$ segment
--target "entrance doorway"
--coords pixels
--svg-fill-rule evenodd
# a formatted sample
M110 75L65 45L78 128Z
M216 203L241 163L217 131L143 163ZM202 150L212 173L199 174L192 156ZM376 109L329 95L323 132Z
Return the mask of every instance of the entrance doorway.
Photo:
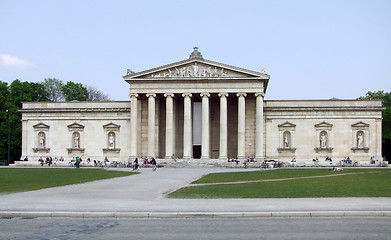
M196 159L200 159L201 157L201 147L203 146L199 145L193 145L193 158Z
M201 157L201 151L202 145L201 141L202 125L202 103L200 102L193 102L193 158L196 159L200 159Z

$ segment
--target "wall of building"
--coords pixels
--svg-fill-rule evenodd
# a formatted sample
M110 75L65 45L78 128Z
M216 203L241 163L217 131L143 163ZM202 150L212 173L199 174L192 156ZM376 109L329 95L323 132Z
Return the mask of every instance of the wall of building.
M22 111L23 138L22 149L22 158L28 156L30 160L37 160L41 157L45 158L50 155L53 159L62 157L67 161L72 159L73 157L80 156L84 159L88 158L102 160L106 156L111 160L127 161L129 156L130 120L130 106L129 102L78 102L56 103L24 103ZM73 135L76 131L80 134L79 147L75 147ZM114 133L115 137L113 147L110 147L109 138L109 133ZM44 133L45 137L44 144L40 143L40 133Z
M349 100L347 101L265 101L266 135L266 158L271 159L290 160L295 157L299 161L311 161L316 158L323 161L327 157L337 160L341 160L346 157L356 161L369 161L371 156L381 159L381 101L361 101ZM291 147L284 149L284 137L283 135L285 131L289 131L291 135ZM322 131L327 132L327 147L321 148L320 136ZM357 135L361 130L364 134L363 146L357 146Z

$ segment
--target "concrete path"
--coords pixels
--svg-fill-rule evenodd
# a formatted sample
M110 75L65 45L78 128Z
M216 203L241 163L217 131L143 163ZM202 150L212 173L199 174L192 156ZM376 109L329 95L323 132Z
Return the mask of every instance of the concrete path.
M289 216L391 216L391 198L353 198L277 199L168 199L165 194L188 184L202 176L211 172L248 171L243 169L201 168L161 168L154 172L150 169L141 169L138 175L98 181L87 183L20 193L0 195L0 216L7 217L19 216L50 217L54 216L91 217L183 217L206 216L226 217Z

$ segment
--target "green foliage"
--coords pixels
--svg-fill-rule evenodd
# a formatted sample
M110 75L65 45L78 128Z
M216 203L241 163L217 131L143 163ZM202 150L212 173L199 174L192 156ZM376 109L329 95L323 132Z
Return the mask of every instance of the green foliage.
M6 111L8 108L9 90L8 85L6 82L1 82L0 80L0 161L2 161L7 160L8 150L8 114Z
M47 92L49 101L56 102L65 100L62 90L63 85L64 85L62 80L54 78L47 78L42 83L45 88L46 92Z
M79 83L68 82L65 86L61 80L54 78L49 78L40 83L29 82L25 81L23 82L17 79L9 85L5 82L0 82L0 161L8 160L8 123L10 127L11 138L10 147L11 163L21 158L21 146L22 132L21 115L18 111L22 108L22 103L25 102L50 101L74 101L72 100L84 101L89 100L89 93L86 87ZM99 96L101 101L108 100L104 94L95 89L95 101ZM9 115L5 110L9 109Z
M391 93L389 92L385 92L382 90L376 92L368 91L366 95L362 97L361 97L357 99L364 100L382 100L382 106L385 108L382 113L382 126L383 156L384 156L389 160L391 160Z
M62 87L62 91L65 97L66 101L75 101L73 100L82 101L87 101L89 96L87 88L83 85L79 83L76 83L69 81L64 85Z
M168 195L174 198L307 198L330 197L391 197L391 186L389 182L391 179L391 171L387 169L347 169L342 172L334 172L327 169L283 169L271 171L260 171L255 174L251 172L241 173L241 181L267 180L266 181L231 184L220 184L199 186L195 185L191 187L182 188ZM215 178L217 183L222 182L222 176L216 175L211 176L207 175L208 182L215 182L211 179ZM224 173L225 177L229 179L233 179L238 176L236 173ZM205 182L202 178L199 182ZM346 175L346 173L351 173L351 175ZM259 176L254 178L257 174Z
M0 168L0 190L1 193L6 193L28 191L52 187L83 183L85 182L118 177L128 176L136 173L112 171L108 171L101 169L74 169L76 168L68 169L49 168L27 169L20 168L14 169Z
M22 107L22 102L43 101L48 101L48 95L45 90L43 84L39 83L21 82L21 81L17 79L11 83L10 88L10 100L13 105L19 109Z

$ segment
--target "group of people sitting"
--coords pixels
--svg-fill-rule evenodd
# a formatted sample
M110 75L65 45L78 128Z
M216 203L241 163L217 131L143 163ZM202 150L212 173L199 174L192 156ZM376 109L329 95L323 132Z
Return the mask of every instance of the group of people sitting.
M157 165L155 158L153 157L149 158L151 159L145 158L144 157L143 164L144 166L148 165L152 165L154 171L156 171L156 163ZM138 158L135 158L135 159L133 163L133 170L138 170L139 167L139 163Z
M53 164L53 160L56 164L56 162L63 162L65 158L61 157L58 159L56 156L54 160L53 159L50 155L50 157L48 156L44 161L42 157L40 157L38 161L39 161L41 166L45 165L43 164L48 164L46 165L51 166ZM26 156L24 160L24 161L28 161L28 157Z

